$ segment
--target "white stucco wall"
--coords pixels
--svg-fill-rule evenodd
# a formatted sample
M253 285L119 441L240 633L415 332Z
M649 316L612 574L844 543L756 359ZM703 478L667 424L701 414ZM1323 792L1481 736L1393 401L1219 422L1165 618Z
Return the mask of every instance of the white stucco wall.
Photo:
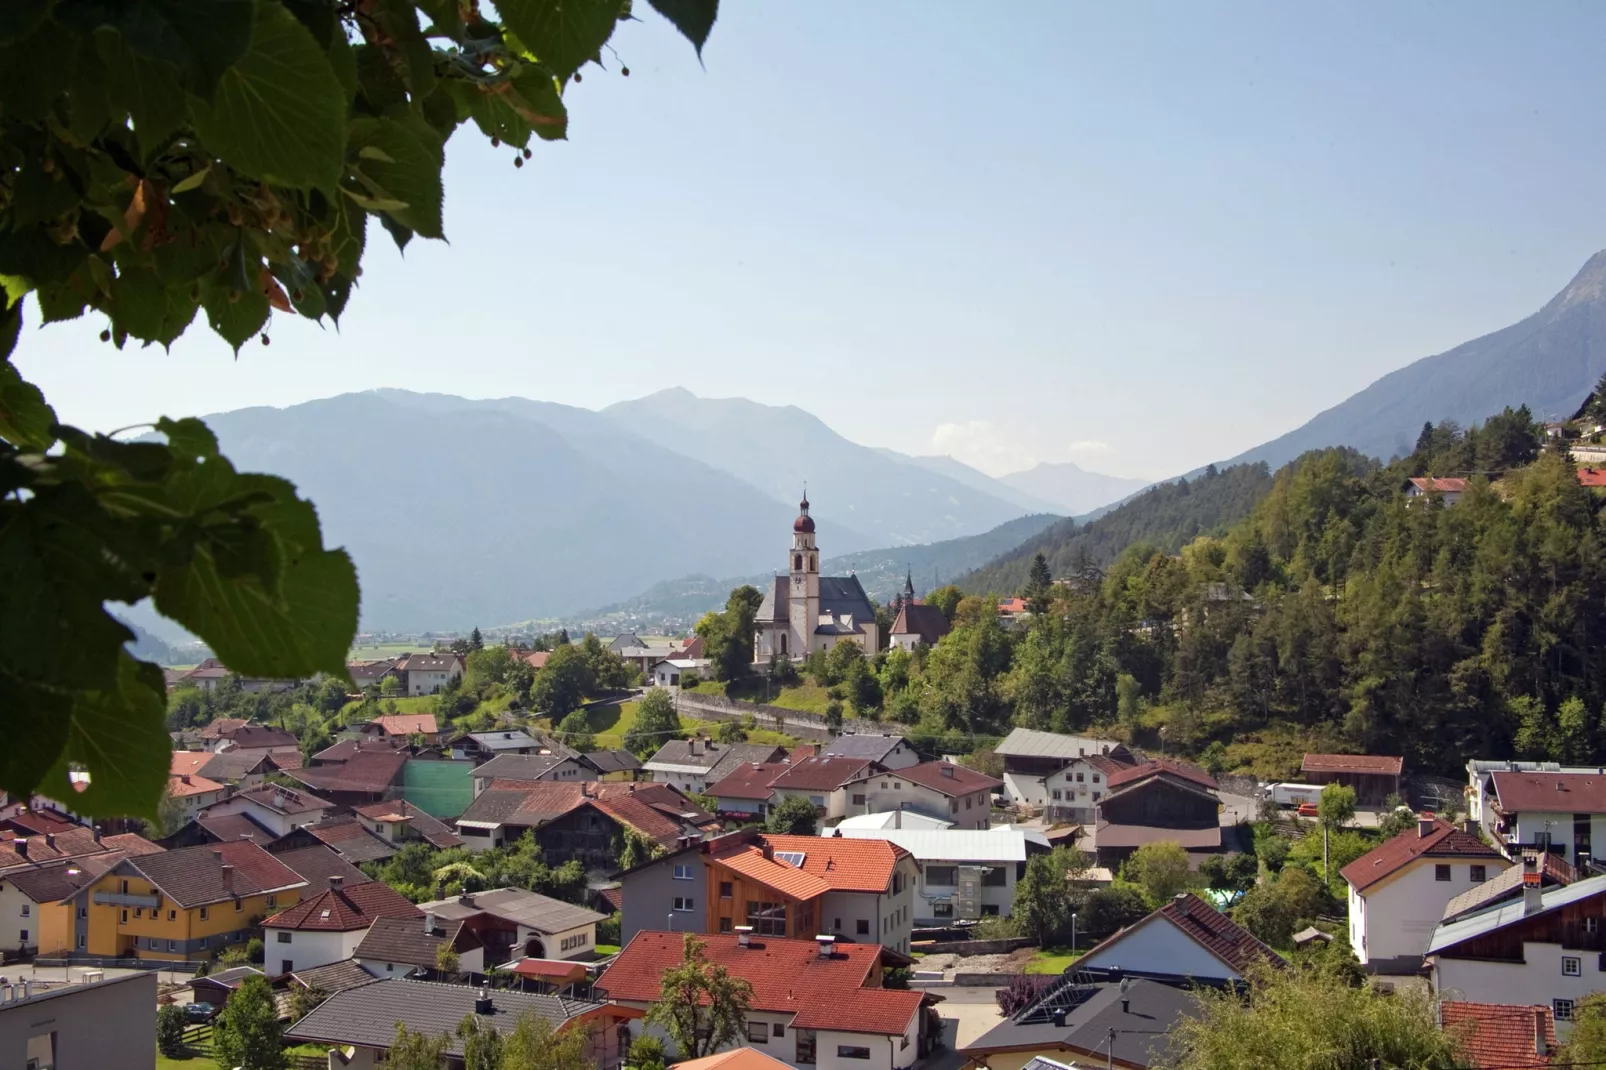
M9 882L0 877L0 950L15 951L25 947L38 950L40 934L40 907L18 890ZM27 940L22 940L22 934L26 930ZM27 915L22 914L26 908Z
M1564 849L1557 854L1573 865L1579 865L1573 848L1574 828L1573 812L1544 812L1533 811L1519 813L1517 823L1518 842L1522 845L1533 845L1547 830L1550 834L1552 843ZM1606 836L1606 815L1595 814L1590 819L1590 835L1591 851L1606 855L1606 840L1602 840L1602 836Z
M989 824L990 806L986 789L954 798L891 773L881 773L849 787L847 817L903 809L952 822L955 829L986 829ZM857 801L861 795L865 799L862 803Z
M1079 960L1079 965L1174 974L1201 979L1237 980L1238 973L1177 928L1167 917L1153 916L1147 921L1129 930L1118 939L1104 948Z
M1563 949L1560 945L1528 942L1524 946L1524 963L1458 959L1435 956L1433 975L1439 998L1479 1003L1553 1004L1556 999L1581 1000L1587 995L1606 989L1606 974L1599 969L1601 956L1597 953ZM1567 976L1562 973L1562 957L1579 958L1579 976ZM1572 1023L1557 1020L1558 1040L1564 1040Z
M407 964L389 963L381 959L359 959L359 965L375 976L382 979L407 977L416 967ZM459 969L460 973L484 973L484 952L480 947L460 954Z
M795 1015L753 1011L746 1016L749 1024L761 1022L766 1025L768 1038L764 1043L752 1042L746 1034L719 1051L726 1051L739 1047L751 1047L800 1070L900 1070L913 1065L918 1049L919 1012L912 1014L908 1026L901 1036L862 1034L822 1030L816 1031L816 1058L813 1064L800 1064L797 1060L797 1033L790 1024ZM670 1054L677 1054L673 1043L660 1027L637 1020L630 1024L632 1036L651 1035L661 1040ZM869 1059L845 1058L838 1055L839 1047L869 1048ZM621 1005L647 1011L649 1004L621 1001ZM783 1026L784 1034L779 1038L772 1036L775 1024ZM851 998L851 992L844 992L843 998Z
M243 813L264 826L276 836L282 836L296 828L320 822L330 812L322 809L291 815L281 814L252 800L236 796L221 802L208 812L214 815L238 814Z
M1429 857L1413 863L1394 877L1361 893L1358 898L1366 900L1358 912L1352 907L1357 897L1351 888L1351 921L1352 943L1360 962L1424 955L1449 900L1473 888L1471 869L1474 864L1484 866L1486 877L1491 879L1509 865L1503 858L1481 859L1477 862ZM1449 865L1450 881L1437 881L1435 874L1438 865Z
M1006 793L1013 802L1024 805L1041 807L1047 804L1049 798L1047 790L1042 780L1037 776L1006 771L1003 777Z
M979 866L1002 871L1006 881L1001 885L982 884L980 901L983 906L995 907L999 916L1010 916L1016 882L1017 863L1010 861L962 860L925 860L916 863L919 871L913 903L913 914L915 922L932 922L945 923L959 919L956 900L959 868L965 866ZM930 874L934 868L940 870L945 867L952 868L954 872L953 882L930 880ZM955 913L939 916L934 911L934 902L942 899L955 907Z
M299 931L271 928L264 928L264 966L270 974L289 972L280 968L285 960L291 961L290 971L300 971L350 958L365 933L365 929L347 933L320 931ZM289 943L280 941L280 934L289 935Z

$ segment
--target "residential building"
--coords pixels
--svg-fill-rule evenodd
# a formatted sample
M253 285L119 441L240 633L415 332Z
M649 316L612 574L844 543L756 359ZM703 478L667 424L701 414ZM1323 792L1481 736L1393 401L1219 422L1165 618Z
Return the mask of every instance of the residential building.
M1391 796L1401 796L1402 790L1403 757L1393 756L1306 753L1303 759L1301 773L1303 783L1322 785L1336 783L1354 789L1358 807L1370 809L1382 807Z
M950 623L939 607L910 601L906 601L899 609L889 635L889 645L913 652L916 648L935 646L950 630Z
M709 659L669 658L654 664L650 675L652 686L664 688L677 688L681 685L683 677L691 677L699 680L709 672Z
M1439 1026L1454 1039L1470 1070L1542 1070L1551 1066L1557 1042L1554 1016L1549 1006L1496 1005L1440 1000L1437 1005Z
M1525 852L1520 863L1511 865L1488 879L1457 895L1446 904L1440 923L1448 923L1520 897L1523 893L1526 871L1539 872L1541 887L1546 889L1564 887L1579 879L1579 873L1569 864L1552 853Z
M227 785L196 774L183 773L169 776L166 794L178 805L185 820L193 819L196 815L221 802L228 797L230 790Z
M637 645L622 647L615 652L628 666L640 672L643 679L649 679L655 666L666 659L677 657L680 653L672 643L661 643L649 644L639 641Z
M340 1062L346 1070L377 1070L384 1066L400 1025L412 1032L448 1038L444 1054L452 1065L461 1065L465 1043L456 1030L465 1018L471 1018L505 1035L512 1033L522 1015L533 1015L546 1020L556 1032L583 1031L591 1037L585 1052L586 1061L600 1070L618 1070L624 1053L620 1025L627 1016L611 1005L572 998L507 990L483 991L469 986L408 979L385 979L340 991L285 1031L286 1043L305 1043L351 1050Z
M649 774L653 783L667 785L685 794L700 794L735 770L738 765L783 761L787 756L785 748L771 745L739 743L727 744L704 739L699 736L689 740L669 740L642 765L642 770Z
M214 818L232 814L244 815L268 830L275 836L282 836L296 828L322 821L334 811L335 803L309 793L275 784L266 784L235 795L206 809L205 816ZM297 770L298 774L306 774L312 770Z
M521 729L506 728L487 732L467 733L451 741L451 756L455 759L464 759L485 763L502 754L531 755L544 753L542 742Z
M242 754L246 753L269 754L277 761L292 751L299 760L299 742L294 735L281 728L250 723L230 731L209 743L207 748L216 752L231 751ZM282 769L298 765L298 761L280 762Z
M771 808L771 799L774 793L770 783L791 768L789 761L741 764L726 777L708 786L706 794L716 799L716 815L745 821L765 819Z
M934 831L955 827L953 822L935 818L909 811L891 810L846 817L832 827L846 832L850 830L889 829L926 830Z
M643 766L642 762L628 750L613 749L586 753L582 757L583 761L597 773L599 779L607 781L631 781L639 779Z
M1499 875L1510 863L1477 836L1430 817L1422 817L1415 827L1394 837L1346 865L1341 872L1348 886L1350 944L1360 962L1378 972L1415 972L1450 901Z
M371 881L369 877L328 846L318 844L302 847L282 847L277 843L266 844L270 852L282 863L307 882L310 889L319 889L327 886L330 880L338 878L343 887L349 888Z
M674 1064L681 1070L780 1070L789 1065L752 1047L741 1047L698 1059L687 1060Z
M401 978L420 973L433 975L436 970L439 950L443 945L451 947L458 955L460 974L483 975L490 964L485 961L483 944L471 927L461 920L447 921L426 913L421 917L376 917L358 943L352 955L366 971L379 978Z
M0 875L0 951L15 953L30 951L45 954L65 954L73 948L71 921L75 910L64 901L125 857L159 852L163 849L133 832L102 837L83 829L84 835L50 833L21 842L30 855L29 861L6 865ZM14 861L15 844L6 862Z
M752 986L744 1043L795 1068L891 1070L908 1067L931 1050L932 1038L921 992L885 989L882 984L883 967L908 961L873 943L851 944L832 941L730 933L702 937L706 958ZM633 937L596 982L618 1005L644 1013L659 997L661 973L682 961L685 936L682 932L642 931ZM673 1055L674 1045L655 1025L644 1031L663 1040Z
M909 852L914 857L918 871L913 902L914 926L940 926L987 916L1008 915L1012 908L1016 881L1024 874L1029 848L1025 832L1006 828L983 831L845 827L845 823L821 832L822 837L883 840Z
M886 840L775 835L744 829L680 848L619 875L625 893L621 935L627 940L641 931L667 926L671 917L675 931L729 933L748 925L759 935L805 939L823 933L854 941L879 943L903 955L908 952L915 907L914 891L920 871L912 854Z
M659 784L578 782L525 782L496 780L454 821L457 832L471 850L477 851L511 843L531 831L547 863L554 866L574 858L589 870L610 871L617 867L620 845L627 831L667 848L686 836L701 836L701 828L713 822L713 817L674 789Z
M351 958L376 918L387 917L421 921L424 911L385 884L373 880L347 887L342 877L330 877L321 890L311 885L300 902L262 921L265 963L280 975L322 966Z
M465 921L486 948L487 964L498 965L517 958L558 960L595 958L596 925L607 917L595 911L523 889L503 888L471 893L422 904L421 909L443 921Z
M1430 477L1414 477L1406 480L1402 487L1406 498L1413 501L1425 499L1438 498L1446 507L1456 505L1468 489L1468 480L1464 478L1450 477Z
M237 730L247 727L250 723L248 719L223 717L215 719L200 729L199 734L208 750L216 750L215 742L227 737Z
M1514 857L1526 849L1553 852L1583 871L1592 857L1593 843L1606 843L1606 774L1596 767L1586 772L1528 771L1495 771L1490 774L1490 790L1483 799L1483 829L1506 856Z
M359 735L372 738L385 738L406 742L421 738L425 744L435 744L438 740L439 734L436 717L433 713L414 713L384 715L373 719L358 729Z
M559 755L516 752L496 754L470 771L476 797L496 780L531 782L550 781L591 781L599 779L597 772L586 761Z
M157 960L191 960L208 957L222 948L247 939L257 921L299 901L306 882L261 847L247 840L126 858L70 896L76 908L73 923L74 951L97 957L132 957Z
M801 660L813 652L830 650L841 641L859 642L867 656L875 654L881 646L874 610L858 576L826 577L819 576L819 553L815 543L815 522L808 514L809 503L805 497L794 523L787 575L777 575L766 587L755 621L754 662L767 664L773 658Z
M463 661L459 656L449 653L437 654L405 654L397 660L395 668L397 673L403 680L405 694L411 696L438 694L449 682L461 679L463 672Z
M392 846L400 846L409 841L422 840L439 849L447 849L462 846L464 842L448 825L404 799L355 806L352 813L363 827Z
M290 1014L290 1002L295 990L316 990L329 996L376 980L353 957L322 966L296 971L289 975L287 986L276 993L275 999L279 1006L281 1018L294 1020Z
M194 751L178 751L173 754L170 773L197 775L226 785L234 791L248 790L264 783L268 775L281 770L271 753L258 750L231 749L220 752Z
M1488 809L1492 799L1492 776L1494 772L1579 773L1600 775L1600 766L1566 766L1551 762L1473 759L1467 762L1468 777L1467 802L1469 819L1483 826L1489 818Z
M1138 922L1114 934L1092 947L1077 963L1078 969L1109 969L1134 974L1174 974L1208 982L1236 982L1246 980L1257 968L1285 966L1280 955L1191 891L1180 894Z
M1037 1066L1114 1067L1137 1070L1174 1065L1179 1054L1171 1049L1171 1033L1181 1022L1198 1014L1200 988L1209 984L1172 971L1157 975L1134 975L1118 969L1078 969L1064 973L1033 1002L966 1045L960 1052L971 1066L995 1070L1020 1070L1036 1062Z
M877 766L868 759L860 758L815 756L790 764L770 782L770 805L779 806L789 797L800 797L812 804L821 818L828 819L845 817L851 812L865 807L864 801L868 780L877 773Z
M347 671L358 691L377 690L382 688L387 678L396 678L398 690L402 688L402 682L396 668L396 659L381 659L377 660L348 662Z
M156 1055L156 1022L157 976L147 972L47 989L32 988L18 983L15 998L0 1004L0 1066L30 1070L71 1070L115 1067L119 1070L154 1070Z
M405 751L386 749L359 749L346 761L336 764L324 764L294 771L290 775L313 791L337 804L348 807L383 801L400 792L408 756Z
M341 739L331 745L311 755L308 765L315 767L319 766L344 764L361 751L376 751L382 753L392 753L406 750L406 743L403 739L384 736L355 736Z
M871 813L901 808L931 817L948 820L958 829L986 829L989 824L991 795L1002 787L1002 782L966 767L946 761L932 761L885 772L875 772L852 788L848 814Z
M344 860L355 865L367 862L382 862L389 859L397 849L371 832L351 814L304 827L274 845L275 849L314 845L321 844L333 850Z
M193 977L185 986L191 989L193 1002L207 1002L215 1007L223 1008L248 978L262 978L266 976L262 970L249 966L237 966L202 976Z
M1515 993L1551 1006L1560 1040L1570 1030L1577 1001L1606 987L1606 940L1602 931L1606 916L1606 876L1590 877L1563 887L1544 890L1537 870L1526 871L1523 897L1439 926L1433 934L1426 957L1436 992L1456 994L1464 1002L1499 1005Z
M820 757L836 757L866 759L888 770L896 770L916 765L921 762L921 758L902 736L877 733L850 733L833 737L818 753Z
M1131 752L1120 742L1095 737L1066 735L1015 727L994 750L1004 761L1004 788L1011 801L1019 805L1041 808L1050 805L1050 793L1044 780L1079 759L1094 755L1104 755L1126 764L1134 764Z
M1109 755L1092 754L1072 760L1057 770L1041 778L1040 787L1047 799L1043 806L1043 816L1050 822L1066 821L1089 825L1097 821L1097 804L1108 791L1109 778L1133 767L1133 763L1120 761Z
M1098 864L1114 869L1143 844L1161 841L1177 842L1187 850L1202 855L1220 852L1219 800L1216 781L1208 772L1187 763L1168 759L1153 759L1106 777L1107 794L1096 803L1098 823L1093 837Z

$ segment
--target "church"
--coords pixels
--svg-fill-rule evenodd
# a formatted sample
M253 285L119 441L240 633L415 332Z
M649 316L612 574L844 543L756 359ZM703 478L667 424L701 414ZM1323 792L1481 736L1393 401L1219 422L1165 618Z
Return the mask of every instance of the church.
M875 654L881 645L876 618L869 598L857 576L827 577L819 576L819 554L815 541L815 522L809 515L809 503L805 497L800 503L800 514L794 522L788 574L775 576L757 613L754 663L767 663L774 657L800 660L815 651L826 651L843 641L858 642L868 656Z

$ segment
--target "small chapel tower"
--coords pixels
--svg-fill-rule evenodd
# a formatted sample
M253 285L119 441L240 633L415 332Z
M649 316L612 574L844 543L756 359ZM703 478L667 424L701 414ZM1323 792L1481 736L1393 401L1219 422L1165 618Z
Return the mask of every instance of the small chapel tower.
M786 645L791 649L782 651L801 658L810 652L820 613L820 583L817 548L815 542L815 523L809 515L809 503L805 494L800 504L800 514L794 522L793 544L789 563L790 631Z

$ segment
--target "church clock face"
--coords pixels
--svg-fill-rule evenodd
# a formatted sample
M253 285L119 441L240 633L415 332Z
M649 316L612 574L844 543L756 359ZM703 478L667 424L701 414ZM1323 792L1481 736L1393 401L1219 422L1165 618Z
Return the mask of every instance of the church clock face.
M792 586L796 589L800 591L804 588L804 577L801 575L794 575L792 578Z

